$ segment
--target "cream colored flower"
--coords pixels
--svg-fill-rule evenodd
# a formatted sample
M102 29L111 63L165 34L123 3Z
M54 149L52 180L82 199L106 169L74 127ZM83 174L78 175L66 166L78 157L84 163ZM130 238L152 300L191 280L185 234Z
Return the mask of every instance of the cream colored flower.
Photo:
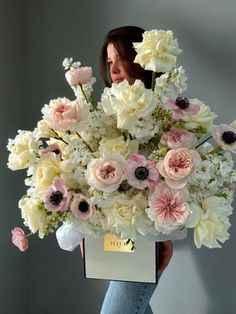
M8 162L8 167L12 170L17 170L27 168L28 166L36 161L36 155L42 142L38 140L34 136L32 132L28 131L26 131L18 130L18 134L13 141L11 138L8 142L7 148L10 152Z
M61 166L60 161L57 157L56 154L47 154L42 156L39 162L35 168L35 169L32 180L32 184L38 188L39 189L45 189L49 187L57 177L60 177L61 171Z
M138 123L139 119L149 116L153 112L157 105L157 96L149 89L145 89L143 82L137 79L133 85L129 85L128 81L124 79L124 81L118 84L112 84L112 87L110 89L106 88L102 97L102 102L101 104L106 114L111 115L117 115L117 127L120 129L125 129L130 130Z
M118 153L125 157L123 158L128 158L130 155L138 152L139 142L138 140L132 140L128 139L125 141L123 136L118 136L120 137L113 138L111 139L103 137L99 144L99 150L102 154L109 153Z
M185 127L188 129L195 129L198 127L204 127L208 133L209 132L212 131L213 127L213 123L214 119L218 116L213 112L211 112L210 107L204 104L204 103L197 99L190 99L191 103L195 104L200 106L200 110L195 114L191 116L184 115L181 119L181 120L185 122Z
M46 226L47 222L47 216L46 211L41 205L41 201L37 196L33 196L29 197L30 196L24 196L19 202L19 208L21 209L21 213L22 217L24 220L25 225L28 226L32 233L39 232L39 237L43 239L44 233L44 227Z
M128 238L135 239L137 232L145 236L150 230L152 223L147 217L145 210L148 206L147 197L143 193L139 193L132 197L132 198L125 194L121 194L117 195L113 198L113 202L109 203L107 207L101 209L107 218L108 224L108 228L113 229L116 233L120 234L121 238Z
M173 39L173 35L172 31L156 30L152 30L144 32L142 42L138 43L133 43L135 49L137 53L136 58L135 56L134 62L139 64L146 70L150 70L156 72L166 72L171 70L175 66L176 62L176 56L183 51L179 49L177 39Z
M195 245L199 248L203 245L209 248L216 248L221 247L219 242L224 243L229 237L228 231L230 224L228 216L232 214L232 208L223 197L212 196L203 200L200 206L192 203L190 206L191 213L188 217L185 225L188 228L194 228L194 237Z
M102 157L98 159L94 159L89 162L87 166L86 178L89 185L99 190L106 192L112 192L118 189L119 185L120 185L124 178L124 170L126 163L125 159L120 154L115 153L111 154L107 154Z

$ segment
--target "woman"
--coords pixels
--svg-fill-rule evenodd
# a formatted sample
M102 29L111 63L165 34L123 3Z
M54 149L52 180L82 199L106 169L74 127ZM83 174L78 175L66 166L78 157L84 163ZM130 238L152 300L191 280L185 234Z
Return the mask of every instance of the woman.
M101 75L104 81L105 85L109 87L113 83L119 83L126 79L132 85L136 79L141 79L145 85L146 88L151 88L151 79L152 73L143 69L140 65L133 63L136 53L133 47L133 42L141 42L144 30L141 28L133 26L127 26L114 29L109 32L108 33L101 51L100 61ZM101 314L117 314L152 313L149 303L151 297L156 288L156 284L127 282L111 281L105 297L103 305L101 310ZM159 274L164 271L168 264L173 253L173 246L172 241L159 242L159 261L158 270Z

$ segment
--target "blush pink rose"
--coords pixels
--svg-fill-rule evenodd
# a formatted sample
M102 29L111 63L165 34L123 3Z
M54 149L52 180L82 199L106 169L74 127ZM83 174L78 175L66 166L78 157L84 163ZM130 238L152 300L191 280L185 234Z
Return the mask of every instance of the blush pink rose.
M12 243L19 248L20 251L25 252L28 248L28 241L27 237L22 229L18 227L16 227L11 231L12 235Z
M118 189L119 185L120 185L124 178L124 170L126 163L124 157L116 153L108 154L98 159L94 159L88 163L87 169L86 176L87 181L90 186L102 191L107 192L112 192Z
M220 146L225 150L229 151L233 153L236 153L236 129L227 125L223 124L217 126L214 133L213 132L213 136L215 140L218 144Z
M92 76L92 68L90 67L77 67L79 68L68 70L65 74L66 80L68 81L69 85L73 86L81 84L85 84L89 82L91 80Z
M67 189L65 185L63 179L59 178L54 181L54 182L49 188L45 190L44 195L44 205L48 212L49 211L55 212L60 211L64 211L68 209L70 202L71 198L71 194Z
M59 104L53 108L52 107L50 111L45 117L45 119L50 128L59 131L67 130L80 132L84 130L86 126L86 121L88 117L89 113L89 109L87 104L82 101L78 99L77 100L69 102Z
M169 151L166 155L164 159L158 162L158 166L160 174L165 178L165 181L168 186L175 189L179 189L183 188L186 184L189 176L195 170L197 154L194 150L190 150L186 148L179 148L177 149L173 149Z
M200 105L195 104L191 104L191 103L188 99L183 97L179 97L175 99L170 97L167 101L167 106L168 106L172 109L173 117L174 120L178 120L182 118L183 115L193 115L197 113L200 109Z
M161 144L168 147L168 148L175 149L183 147L188 148L190 148L189 149L194 147L197 141L196 137L194 134L183 129L175 128L171 128L171 130L163 134L160 140Z
M74 216L83 220L87 220L88 219L94 214L95 210L95 206L89 204L87 199L84 195L80 194L76 194L74 197L72 203L71 201L70 209Z
M176 190L169 188L166 184L162 183L158 184L153 192L149 197L149 207L146 211L148 216L155 224L155 228L160 232L164 234L169 234L173 231L184 225L185 221L188 216L190 212L188 204L186 202L186 195L188 195L188 191L186 189L180 190Z
M159 172L156 166L158 162L154 161L147 161L145 157L141 155L137 154L134 154L130 156L130 157L125 168L125 175L127 180L130 185L135 187L139 189L144 189L148 187L150 188L156 185L159 181Z

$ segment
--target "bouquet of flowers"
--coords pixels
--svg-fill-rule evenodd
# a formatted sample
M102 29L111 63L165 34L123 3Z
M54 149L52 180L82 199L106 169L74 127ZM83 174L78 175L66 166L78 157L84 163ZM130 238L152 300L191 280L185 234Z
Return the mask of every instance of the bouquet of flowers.
M55 230L60 247L72 251L86 235L98 236L107 232L117 234L120 238L135 241L137 233L157 240L181 238L187 228L194 228L194 244L199 248L203 245L210 248L218 247L229 238L230 216L232 212L233 193L236 181L236 171L233 167L232 153L236 153L236 121L229 125L214 125L215 114L209 107L197 98L187 98L182 95L187 89L184 67L176 67L177 56L181 51L171 31L151 30L144 33L142 42L134 43L137 54L134 62L153 72L151 89L146 88L141 80L136 80L132 86L126 80L118 84L113 83L111 88L105 88L98 104L92 97L94 79L91 67L81 67L80 62L73 62L72 58L63 60L63 65L66 70L65 76L75 95L75 99L58 98L52 100L42 108L43 117L32 132L19 130L15 139L9 139L7 148L10 152L8 166L12 170L27 169L27 177L24 182L28 188L27 193L18 201L24 223L30 230L28 235L19 227L12 229L12 240L23 252L28 248L28 236L37 233L42 238ZM158 72L163 72L162 76L156 77ZM213 144L208 141L213 136Z

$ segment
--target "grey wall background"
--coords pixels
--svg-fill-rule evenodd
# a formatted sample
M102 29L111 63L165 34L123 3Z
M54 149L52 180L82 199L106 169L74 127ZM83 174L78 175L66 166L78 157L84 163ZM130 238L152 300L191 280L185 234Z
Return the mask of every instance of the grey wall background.
M98 72L98 55L104 35L108 30L121 25L138 25L146 29L156 28L173 30L183 51L177 63L183 65L189 78L187 96L200 98L219 114L218 122L229 122L236 118L235 99L236 46L235 41L236 22L235 18L236 8L236 0L200 0L196 1L184 0L122 0L118 1L64 0L0 0L0 104L1 108L0 121L1 130L0 135L1 152L0 163L1 196L0 225L0 313L5 314L51 314L98 313L108 282L83 279L83 263L78 249L71 253L59 250L54 234L43 240L34 237L30 243L30 249L24 254L17 251L10 241L10 230L16 225L22 225L17 203L26 190L23 181L25 177L24 171L12 172L6 168L7 154L5 147L9 137L14 138L18 129L32 130L41 116L41 107L51 99L60 96L73 97L72 91L67 85L61 63L64 57L73 57L80 60L82 64L92 66L98 81L96 86L98 99L102 86ZM231 237L220 250L196 249L193 244L193 240L191 232L187 241L176 242L174 255L151 300L154 313L165 314L232 314L236 312L235 284L236 278L236 255L235 251L236 237L236 217L234 212L232 218Z

